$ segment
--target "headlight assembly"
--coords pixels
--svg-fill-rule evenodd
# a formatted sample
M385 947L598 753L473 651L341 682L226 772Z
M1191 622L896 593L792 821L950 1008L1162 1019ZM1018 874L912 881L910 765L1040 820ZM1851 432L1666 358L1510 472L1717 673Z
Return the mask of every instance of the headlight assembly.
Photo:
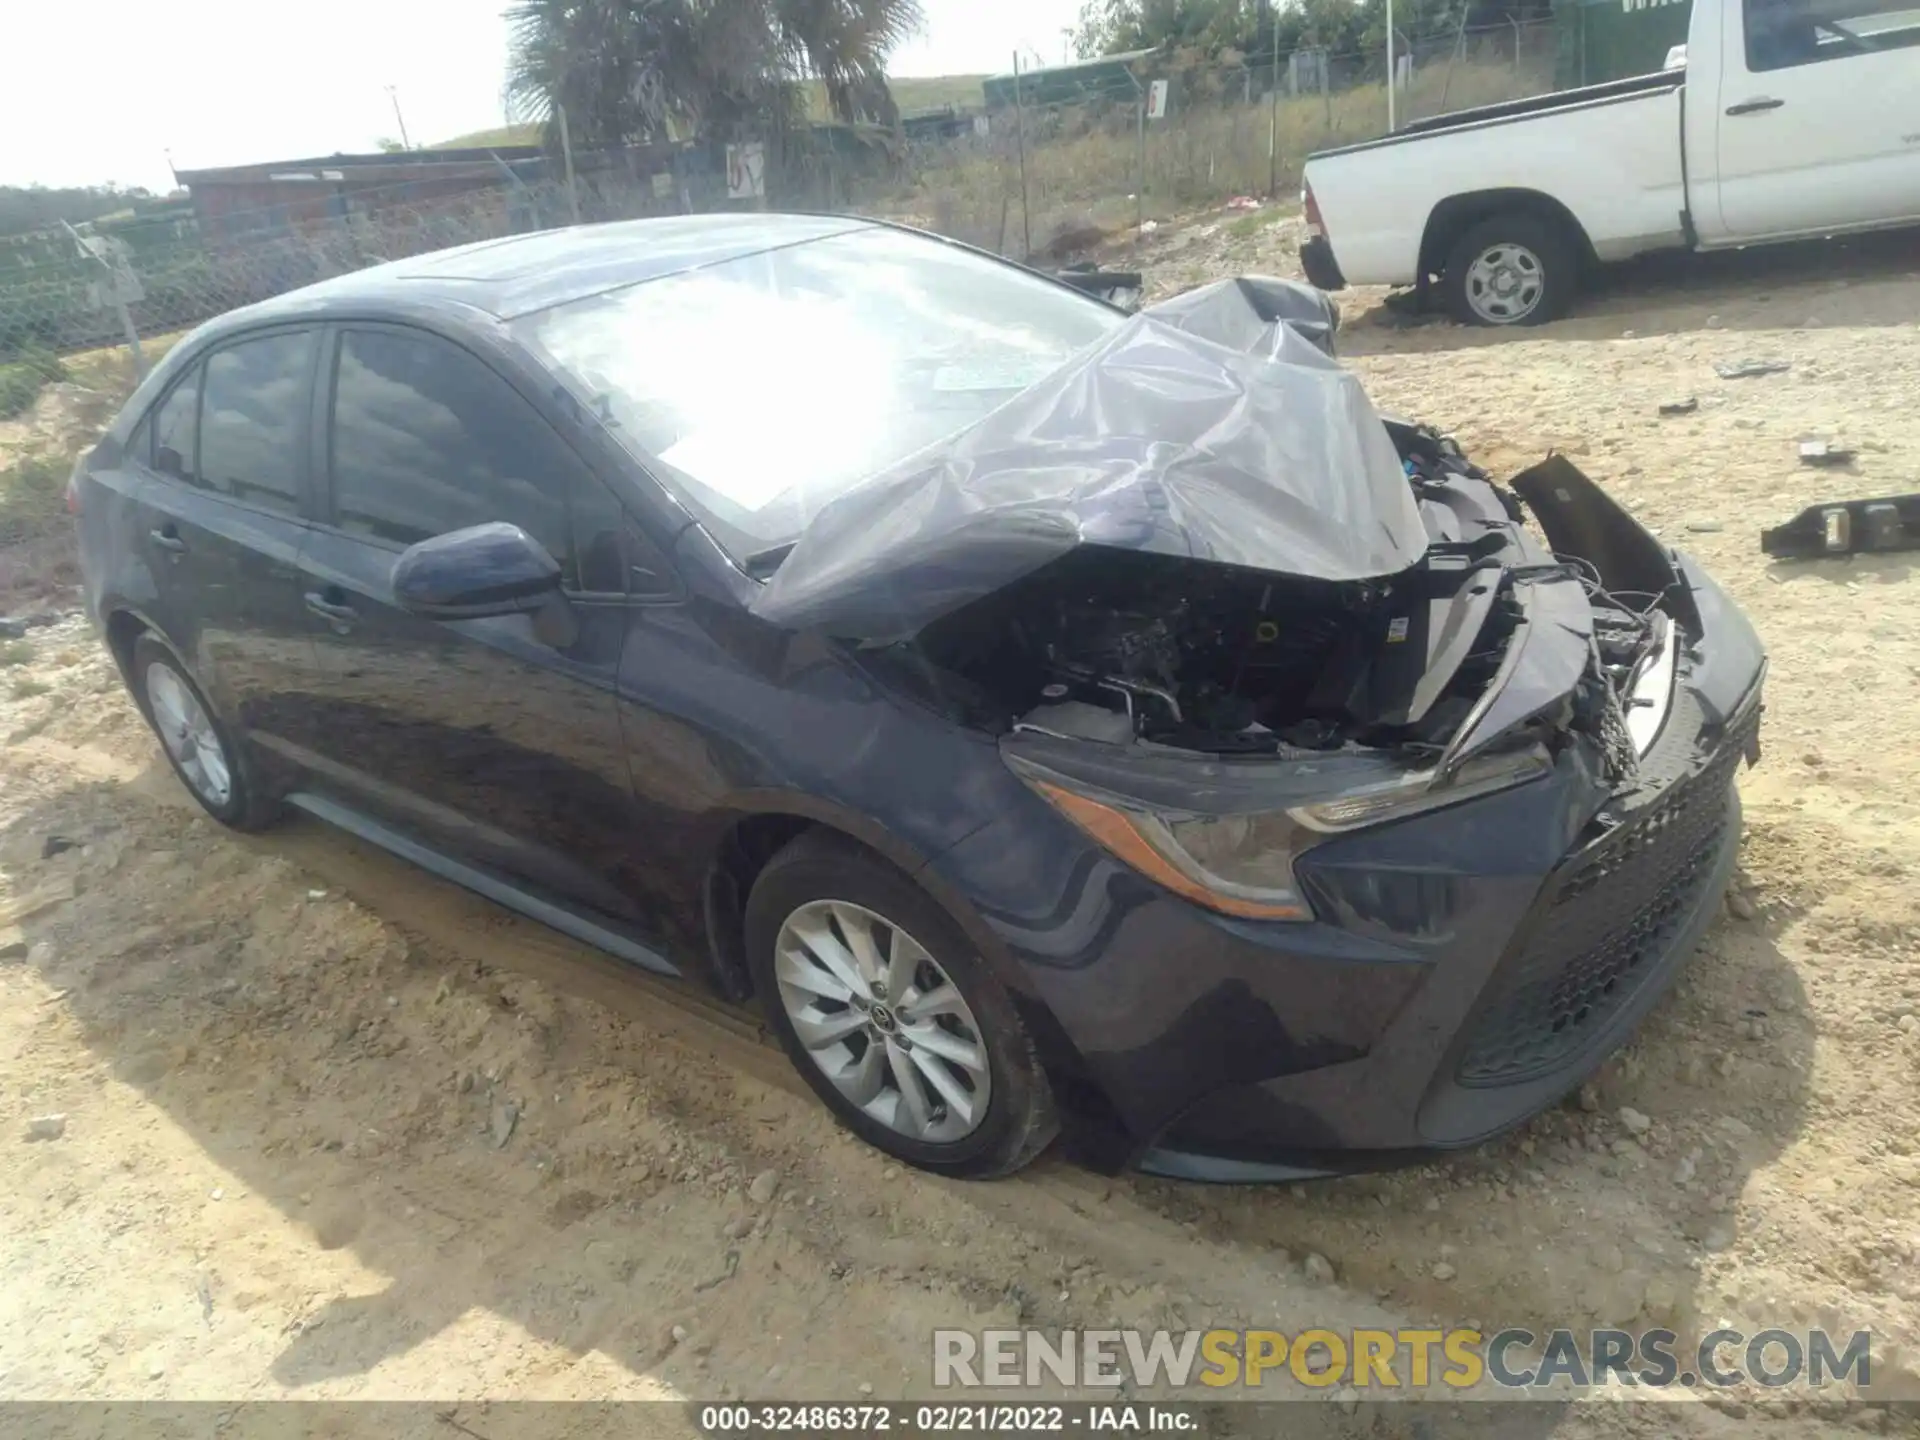
M1313 917L1295 879L1294 862L1301 852L1329 835L1350 832L1413 816L1535 780L1552 769L1545 752L1537 747L1472 759L1443 783L1432 770L1407 770L1380 782L1349 787L1272 810L1229 814L1198 814L1145 806L1108 793L1077 788L1070 778L1015 761L1015 772L1059 811L1119 859L1174 892L1224 914L1256 919L1305 921Z

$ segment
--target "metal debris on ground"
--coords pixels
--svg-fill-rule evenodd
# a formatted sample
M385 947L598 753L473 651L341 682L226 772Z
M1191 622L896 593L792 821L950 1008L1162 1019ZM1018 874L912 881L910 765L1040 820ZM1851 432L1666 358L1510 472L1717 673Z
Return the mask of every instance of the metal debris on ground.
M1762 552L1780 558L1816 558L1824 556L1920 549L1920 493L1897 496L1827 502L1809 507L1787 523L1762 531Z
M1845 465L1854 458L1855 453L1852 449L1826 439L1803 439L1798 444L1798 456L1801 464L1817 467L1833 467Z
M1663 403L1658 407L1659 415L1665 417L1684 415L1696 412L1699 408L1699 400L1695 397L1688 397L1682 400Z
M514 1133L521 1111L519 1105L511 1100L495 1103L491 1113L489 1131L495 1149L504 1148Z
M698 1292L704 1292L713 1289L733 1277L738 1271L741 1256L739 1250L730 1248L726 1251L721 1272L695 1284L694 1289Z
M1785 372L1791 369L1792 361L1778 359L1752 359L1735 362L1725 362L1714 365L1715 371L1722 379L1731 380Z

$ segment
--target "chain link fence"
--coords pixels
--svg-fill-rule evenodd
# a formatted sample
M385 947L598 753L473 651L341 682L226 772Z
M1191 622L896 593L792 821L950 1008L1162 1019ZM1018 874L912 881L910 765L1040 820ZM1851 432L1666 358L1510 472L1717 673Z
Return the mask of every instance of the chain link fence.
M960 133L910 144L903 180L891 195L859 195L871 208L1012 256L1059 260L1096 237L1112 238L1146 221L1158 222L1239 197L1269 201L1294 195L1306 157L1315 151L1389 134L1386 46L1352 54L1310 50L1208 65L1158 57L1094 75L1076 94L1059 99L1055 70L1038 71L1026 95L975 115ZM1547 19L1395 38L1393 120L1397 126L1441 114L1552 91L1558 28Z
M820 127L771 157L763 198L729 200L723 147L582 157L567 174L551 163L531 179L503 161L497 177L458 192L419 199L416 183L346 189L321 184L312 199L216 213L194 199L137 218L0 239L0 424L29 413L45 386L66 382L123 393L179 333L230 309L389 259L566 224L757 204L858 211L900 218L1018 258L1055 259L1091 240L1240 196L1271 199L1292 193L1309 152L1388 133L1386 50L1340 55L1317 50L1210 65L1161 56L1103 70L1094 82L1035 102L990 84L982 106L914 124L910 141L849 127ZM1555 39L1549 21L1398 38L1394 103L1398 122L1550 90Z
M561 225L718 209L767 207L860 212L899 219L1037 264L1061 263L1144 225L1236 200L1246 207L1292 195L1308 153L1389 132L1386 49L1342 55L1316 50L1203 64L1166 53L1098 64L1063 90L1059 81L1082 70L1042 70L1018 87L987 81L979 105L908 118L903 132L823 124L767 143L762 193L745 199L730 147L717 144L507 162L470 174L449 194L442 183L316 184L296 199L232 208L197 193L127 218L0 238L0 608L23 542L64 532L57 487L75 454L172 343L196 325L231 309L379 262ZM1556 32L1550 21L1397 37L1393 102L1396 123L1551 90ZM286 178L337 182L345 172L325 171ZM434 152L402 152L392 163L434 160Z

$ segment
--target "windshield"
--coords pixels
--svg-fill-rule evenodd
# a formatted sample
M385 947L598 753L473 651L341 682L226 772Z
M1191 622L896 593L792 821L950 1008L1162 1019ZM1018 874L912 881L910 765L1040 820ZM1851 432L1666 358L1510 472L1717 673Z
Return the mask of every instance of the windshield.
M864 478L959 430L1051 373L1125 317L1088 297L987 257L907 232L873 227L790 246L623 288L526 317L516 328L568 378L632 452L681 496L737 560L790 544L819 509Z

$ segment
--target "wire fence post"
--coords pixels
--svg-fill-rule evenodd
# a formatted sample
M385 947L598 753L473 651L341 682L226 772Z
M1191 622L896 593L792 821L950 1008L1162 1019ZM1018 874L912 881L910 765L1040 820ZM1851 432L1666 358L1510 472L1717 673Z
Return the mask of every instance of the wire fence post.
M61 224L83 256L98 262L102 268L105 278L104 282L110 295L131 354L137 378L145 378L147 368L138 331L131 314L121 282L121 273L104 252L104 243L98 248L89 245L70 223L62 219Z
M1279 31L1276 23L1271 26L1272 36L1271 61L1269 79L1269 176L1268 199L1276 198L1278 194L1278 116L1280 87L1279 82Z
M1386 75L1387 97L1387 130L1390 135L1397 130L1396 83L1394 45L1394 0L1386 0Z
M1021 87L1020 53L1017 49L1013 53L1013 66L1014 84L1013 93L1016 118L1016 137L1022 206L1023 260L1032 254L1029 195L1028 191L1023 109Z
M1455 43L1450 56L1437 113L1444 114L1447 109L1447 102L1456 63L1460 59L1464 44L1464 34L1468 13L1467 9L1463 7L1455 38Z
M566 187L572 224L577 226L582 222L577 192L574 164L567 113L563 104L556 104L556 109L563 155Z
M1137 169L1136 202L1136 243L1144 223L1144 205L1147 187L1146 152L1146 119L1148 103L1148 93L1142 89L1136 76L1134 82L1137 93Z

